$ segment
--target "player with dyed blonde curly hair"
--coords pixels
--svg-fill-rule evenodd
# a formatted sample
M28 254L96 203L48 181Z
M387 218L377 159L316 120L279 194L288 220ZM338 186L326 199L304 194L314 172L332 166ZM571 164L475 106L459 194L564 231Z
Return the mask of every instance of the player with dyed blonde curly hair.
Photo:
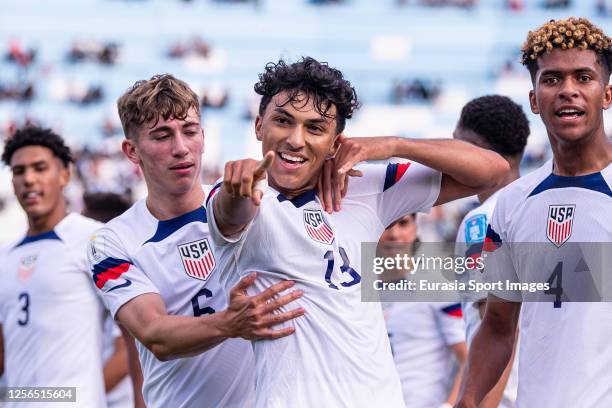
M552 20L529 34L523 48L523 64L530 70L533 86L528 98L532 112L540 115L548 134L554 158L537 170L513 182L500 192L492 218L489 224L483 249L487 254L484 271L485 280L517 283L546 282L550 288L524 302L526 292L495 291L489 294L485 316L471 345L466 378L458 406L464 408L477 406L496 383L511 357L520 313L520 335L517 407L570 407L593 408L612 406L612 378L610 372L612 357L609 340L612 336L612 303L596 302L607 295L594 285L607 272L602 262L612 239L612 142L604 132L603 112L612 105L612 88L609 83L612 61L612 40L585 18L570 18L566 20ZM528 256L522 243L538 248L540 256Z

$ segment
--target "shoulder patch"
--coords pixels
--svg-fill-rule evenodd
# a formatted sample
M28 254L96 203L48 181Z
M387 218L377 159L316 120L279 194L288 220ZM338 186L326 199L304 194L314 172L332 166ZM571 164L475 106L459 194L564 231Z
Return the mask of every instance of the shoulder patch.
M465 239L466 243L479 243L484 241L486 236L487 226L488 223L486 214L478 214L469 218L465 223Z

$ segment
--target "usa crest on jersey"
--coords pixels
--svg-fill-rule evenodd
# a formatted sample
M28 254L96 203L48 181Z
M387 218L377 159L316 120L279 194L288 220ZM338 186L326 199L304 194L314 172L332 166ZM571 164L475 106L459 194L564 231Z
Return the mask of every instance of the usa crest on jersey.
M309 237L315 241L325 244L331 244L334 239L334 234L331 228L326 224L321 210L314 210L304 209L304 223L306 231Z
M575 211L575 205L550 205L547 222L547 237L555 246L559 247L567 241L571 235L572 231L572 227Z
M191 277L205 281L209 278L216 265L216 261L212 250L207 239L203 239L183 244L177 246L181 257L182 262L187 274Z

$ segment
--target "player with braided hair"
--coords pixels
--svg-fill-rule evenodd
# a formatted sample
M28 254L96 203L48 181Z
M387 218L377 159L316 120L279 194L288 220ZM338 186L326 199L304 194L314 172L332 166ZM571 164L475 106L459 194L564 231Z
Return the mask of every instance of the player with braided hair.
M598 271L606 249L594 243L612 243L612 223L609 216L612 205L612 142L604 132L603 113L612 103L612 88L609 83L612 51L612 40L585 18L570 18L566 20L552 20L529 34L523 48L523 64L530 70L533 87L528 97L532 112L540 115L546 128L554 158L534 172L515 181L501 191L487 231L484 248L486 257L484 275L487 281L526 283L548 278L549 289L531 301L522 303L524 294L497 290L489 294L485 315L471 345L466 378L458 407L477 407L499 379L511 356L520 312L520 335L517 407L576 407L591 408L612 406L612 381L608 373L612 360L607 340L612 336L612 303L570 302L577 290L585 290L585 280L571 286L577 272ZM539 256L526 256L525 244L538 248ZM579 297L573 300L597 300Z

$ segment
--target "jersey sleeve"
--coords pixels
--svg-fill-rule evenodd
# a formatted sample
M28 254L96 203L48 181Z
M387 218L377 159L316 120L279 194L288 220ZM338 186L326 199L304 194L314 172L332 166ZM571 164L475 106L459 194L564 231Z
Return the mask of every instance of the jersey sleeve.
M245 237L252 222L247 225L244 230L237 234L228 237L222 234L219 229L216 220L213 203L216 196L222 187L222 180L219 180L211 190L205 201L209 227L209 232L214 244L219 247L240 243Z
M440 331L446 344L450 346L460 343L465 342L465 324L463 318L462 311L460 303L451 303L447 304L436 305L437 309L436 313L437 321Z
M519 279L512 256L512 244L507 237L508 232L505 211L506 207L502 195L498 201L487 229L485 240L482 247L482 253L484 265L483 280L491 285L492 289L489 293L508 301L513 301L520 302L522 299L520 291L514 291L508 290L508 283L518 283Z
M441 173L416 162L408 162L406 163L374 164L367 164L359 166L365 177L352 179L350 183L354 184L353 191L355 195L365 195L372 194L376 195L376 211L385 228L402 216L412 213L429 211L437 199L440 191ZM349 193L352 187L349 183Z
M114 318L120 307L137 296L147 293L159 293L159 291L143 271L134 264L115 232L105 227L95 233L90 240L87 251L89 267L94 284L101 294L103 302Z

